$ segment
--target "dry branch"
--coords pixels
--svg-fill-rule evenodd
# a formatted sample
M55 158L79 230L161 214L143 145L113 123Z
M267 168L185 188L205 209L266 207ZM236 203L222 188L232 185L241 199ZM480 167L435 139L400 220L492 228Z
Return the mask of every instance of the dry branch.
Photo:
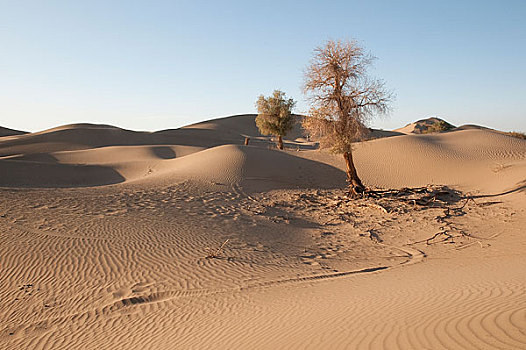
M218 258L220 257L220 253L226 244L228 243L229 239L226 239L216 251L215 253L210 254L205 257L208 259L214 258Z

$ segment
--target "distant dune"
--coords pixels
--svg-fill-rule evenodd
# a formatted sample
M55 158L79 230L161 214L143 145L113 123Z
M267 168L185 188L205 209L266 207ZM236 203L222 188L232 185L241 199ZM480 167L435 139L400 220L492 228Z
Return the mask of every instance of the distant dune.
M317 150L314 144L303 139L299 124L285 139L286 146L292 153L276 152L271 138L259 134L254 122L255 115L239 115L202 122L176 129L153 132L137 132L107 125L73 124L0 140L0 164L10 171L0 175L0 186L60 187L94 186L129 181L160 181L164 179L206 178L212 181L232 183L257 178L281 188L286 183L299 187L342 186L343 164L339 158ZM426 125L436 122L435 118L416 122L397 131L372 130L372 140L356 146L357 167L367 182L380 186L424 185L428 183L450 183L468 185L472 180L474 170L487 175L479 186L501 184L501 176L489 181L495 174L487 162L504 162L525 157L524 140L515 139L490 129L473 126L464 126L445 134L414 135L414 130L421 132ZM321 175L313 170L325 167L336 170L329 177ZM305 158L315 160L317 167L301 164ZM245 137L250 137L250 147L242 147ZM415 129L406 135L400 131Z
M455 130L471 130L473 129L494 130L483 126L471 124L466 124L455 128Z
M26 134L27 132L11 129L3 127L0 127L0 137L16 135Z
M431 118L422 119L415 122L409 124L402 128L397 129L394 131L400 132L405 134L412 133L419 134L423 134L431 132L437 132L433 129L438 127L447 130L454 129L455 127L444 120L436 117L429 117Z
M159 170L165 171L172 167L165 160L177 158L209 148L230 144L242 145L246 136L252 137L251 145L259 145L268 149L272 145L269 141L270 137L264 137L258 132L254 122L255 115L238 115L190 125L182 128L155 132L137 132L106 125L82 124L71 124L0 141L0 159L10 170L9 175L0 176L0 186L32 186L36 187L71 186L91 186L97 183L101 185L129 180L136 180ZM290 134L291 139L301 136L299 125ZM28 171L32 164L39 169L38 176ZM289 145L303 147L307 144L290 141ZM188 169L190 173L198 174L204 172L198 167L194 170ZM88 176L78 175L87 170L94 173ZM219 156L218 160L229 156L223 152Z

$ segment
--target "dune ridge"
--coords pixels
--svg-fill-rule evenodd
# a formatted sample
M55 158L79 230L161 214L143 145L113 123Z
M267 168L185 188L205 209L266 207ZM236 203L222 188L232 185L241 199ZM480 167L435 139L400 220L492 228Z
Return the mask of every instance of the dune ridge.
M28 132L2 127L0 125L0 137L4 137L18 135L26 134Z

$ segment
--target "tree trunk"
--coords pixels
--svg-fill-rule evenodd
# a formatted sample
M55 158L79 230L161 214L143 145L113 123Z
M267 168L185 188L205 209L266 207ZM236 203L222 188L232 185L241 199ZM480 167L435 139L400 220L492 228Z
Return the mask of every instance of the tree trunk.
M349 184L349 189L351 196L356 197L360 196L366 190L360 179L358 175L355 167L353 161L352 152L346 152L343 154L346 164L347 181Z
M281 135L278 135L278 143L277 145L278 149L282 150L284 149L282 137Z

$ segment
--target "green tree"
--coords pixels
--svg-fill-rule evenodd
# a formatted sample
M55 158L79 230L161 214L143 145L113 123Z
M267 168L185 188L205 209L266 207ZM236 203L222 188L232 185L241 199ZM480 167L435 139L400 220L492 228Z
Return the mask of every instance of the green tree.
M365 123L375 115L388 112L392 94L385 90L383 81L370 78L367 74L367 69L375 58L365 53L363 48L355 41L330 41L315 49L313 58L305 73L303 90L311 103L311 109L309 115L303 120L302 126L311 139L320 143L320 147L329 149L334 153L342 154L346 164L347 179L351 196L356 196L364 192L365 188L356 170L352 155L352 142L363 140L369 131Z
M270 135L278 137L277 147L281 150L283 150L283 142L282 138L292 129L294 122L294 118L292 114L292 110L295 104L293 99L287 99L285 93L276 89L271 96L267 97L260 95L256 103L258 114L255 120L257 127L262 135Z

